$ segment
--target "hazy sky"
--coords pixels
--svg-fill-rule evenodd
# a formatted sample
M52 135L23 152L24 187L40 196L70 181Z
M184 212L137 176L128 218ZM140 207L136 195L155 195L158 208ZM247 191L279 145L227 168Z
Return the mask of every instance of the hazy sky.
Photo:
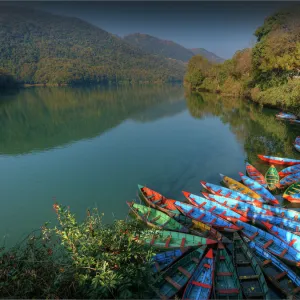
M122 36L127 34L136 32L149 34L163 39L172 40L188 48L192 48L201 47L213 52L222 57L229 58L238 50L250 46L255 40L253 34L256 28L262 24L265 17L280 8L287 5L287 2L246 2L236 1L228 2L222 1L198 2L194 1L188 2L156 2L152 1L112 2L43 2L32 2L29 4L37 8L60 14L79 17L108 31Z

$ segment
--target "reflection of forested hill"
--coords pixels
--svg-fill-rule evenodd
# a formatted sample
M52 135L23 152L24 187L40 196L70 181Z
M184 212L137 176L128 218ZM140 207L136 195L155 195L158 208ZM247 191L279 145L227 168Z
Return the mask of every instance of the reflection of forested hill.
M257 154L266 154L285 157L299 158L299 154L293 149L293 143L296 136L300 134L300 126L293 126L280 122L274 118L276 110L263 109L256 105L242 100L227 98L222 98L213 94L186 94L187 103L190 113L196 118L202 118L209 115L217 116L225 123L229 125L231 129L244 146L244 148L248 156L248 160L253 163L258 162Z
M173 102L177 102L183 99L182 88L169 86L157 87L139 87L135 88L125 87L114 89L86 88L41 88L25 89L17 95L8 95L0 105L0 134L1 138L0 153L5 154L21 154L36 150L43 150L63 145L78 140L95 137L116 126L125 120L131 118L138 119L138 121L150 121L158 117L151 113L152 108L166 104L165 114L169 115L177 113L178 108L172 113ZM150 116L146 115L150 109ZM143 118L136 117L141 114Z

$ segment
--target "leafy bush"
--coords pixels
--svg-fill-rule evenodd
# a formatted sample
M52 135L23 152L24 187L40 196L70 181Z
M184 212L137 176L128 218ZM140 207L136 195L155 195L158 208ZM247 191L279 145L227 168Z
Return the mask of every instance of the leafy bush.
M66 208L58 205L54 205L57 215L59 225L51 229L47 224L43 226L40 235L30 235L25 242L9 250L2 249L0 253L0 297L21 298L138 298L149 297L149 285L152 279L152 274L150 266L150 260L154 253L151 249L137 242L135 236L149 234L135 222L116 221L111 225L103 225L96 209L92 211L82 223L78 223L72 213Z

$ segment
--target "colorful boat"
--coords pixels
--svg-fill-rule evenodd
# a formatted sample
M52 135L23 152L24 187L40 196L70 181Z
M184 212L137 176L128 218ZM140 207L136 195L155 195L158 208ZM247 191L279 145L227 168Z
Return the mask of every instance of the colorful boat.
M291 196L295 194L299 194L300 192L300 181L298 182L297 182L289 186L285 191L283 195L283 198L288 199L286 200L290 199L289 196Z
M300 164L300 160L297 160L288 158L284 158L271 156L262 155L258 155L258 157L262 160L272 164L287 165L293 165Z
M154 273L161 272L171 265L173 263L178 260L181 256L183 256L185 252L183 252L179 249L175 249L175 250L166 251L161 253L159 253L153 256L152 261L152 269Z
M246 176L242 173L240 172L239 174L244 184L250 188L258 194L266 201L273 205L279 205L279 201L264 187L261 185L256 181Z
M290 209L288 209L277 206L276 207L268 205L263 205L262 208L270 211L275 215L280 217L285 218L298 222L300 221L300 212Z
M229 256L223 244L218 242L218 247L216 257L215 265L214 288L214 299L243 299L241 288L238 277L231 258Z
M170 216L172 216L179 213L176 209L174 205L175 200L171 199L168 199L159 193L147 187L140 185L138 185L139 194L146 204L153 208L157 209L169 215Z
M296 120L297 118L297 116L291 113L287 113L281 112L277 114L276 113L276 118L287 120Z
M300 124L300 120L296 120L293 119L289 120L291 124Z
M300 145L295 144L294 147L299 153L300 151Z
M246 163L246 170L249 177L257 182L261 185L266 188L267 186L267 184L264 175L259 172L255 167L248 163Z
M277 237L290 246L299 252L300 250L300 236L299 236L288 231L275 225L271 224L267 222L262 222L262 223L270 233Z
M229 221L241 220L242 221L247 222L250 220L245 217L244 217L237 213L231 210L229 210L224 206L218 203L199 196L183 191L183 193L187 200L193 205L199 208L202 208L211 212Z
M291 174L300 172L300 164L296 165L295 165L282 169L279 173L280 176L283 177L287 176Z
M300 193L298 194L288 195L285 199L292 203L300 203Z
M241 193L246 195L254 199L264 202L264 201L261 196L252 190L248 187L241 183L229 177L222 174L220 174L221 177L223 182L229 189L234 190Z
M195 207L195 206L178 201L176 201L175 205L178 210L183 214L198 221L198 220L212 226L218 230L223 231L233 232L239 230L239 227L238 227L234 225L222 218L210 212L200 208Z
M169 216L166 214L158 210L138 204L134 202L126 202L129 207L136 217L140 220L148 225L148 226L153 228L163 230L161 229L183 232L188 233L189 231L188 229L174 219Z
M281 187L288 186L295 183L300 181L300 172L292 174L291 174L281 179L279 183Z
M236 224L244 228L240 232L251 240L252 240L259 246L277 256L288 263L293 265L300 266L300 252L296 251L296 250L289 246L278 238L265 231L258 228L249 224L237 220Z
M209 245L216 244L217 241L198 236L196 236L189 234L163 230L151 235L145 235L136 237L135 240L152 246L157 248L172 249L180 248L183 252L186 248L193 247L197 247L203 245Z
M269 299L268 287L263 274L255 258L245 242L241 238L238 233L234 233L233 240L234 244L233 251L233 259L244 296L248 299L250 298L259 299Z
M298 136L298 138L297 136L294 143L297 145L300 145L300 136Z
M196 268L199 264L201 259L204 254L206 247L201 247L188 254L184 256L159 276L156 280L154 284L154 290L161 299L166 299L173 298L177 293L181 291L191 277L194 272Z
M280 186L279 183L280 178L278 173L277 170L274 165L271 165L269 169L267 171L265 175L266 181L268 185L269 190L274 190Z
M252 251L258 263L262 270L265 275L272 283L276 287L288 298L291 296L296 296L296 299L299 299L300 287L300 277L295 274L291 269L273 255L256 244L248 239L246 239L247 245Z
M201 185L207 190L211 193L214 194L228 198L239 200L250 203L254 203L259 206L263 204L265 202L255 199L251 198L251 197L233 190L220 186L214 184L208 183L204 181L200 181Z
M185 289L182 299L187 299L202 300L209 299L212 290L214 270L214 262L213 251L214 250L210 249L197 267L195 271L192 275Z
M219 203L243 216L247 217L248 212L267 215L275 215L269 210L267 210L257 206L255 206L250 203L245 202L228 198L221 196L206 193L202 192L205 198L215 202Z

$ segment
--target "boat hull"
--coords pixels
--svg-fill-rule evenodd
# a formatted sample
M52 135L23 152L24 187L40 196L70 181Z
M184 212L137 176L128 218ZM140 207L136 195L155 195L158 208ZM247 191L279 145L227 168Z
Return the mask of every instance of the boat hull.
M259 155L257 156L262 160L271 164L285 165L289 165L290 166L300 164L300 160L291 159L287 158L275 157L271 156Z

